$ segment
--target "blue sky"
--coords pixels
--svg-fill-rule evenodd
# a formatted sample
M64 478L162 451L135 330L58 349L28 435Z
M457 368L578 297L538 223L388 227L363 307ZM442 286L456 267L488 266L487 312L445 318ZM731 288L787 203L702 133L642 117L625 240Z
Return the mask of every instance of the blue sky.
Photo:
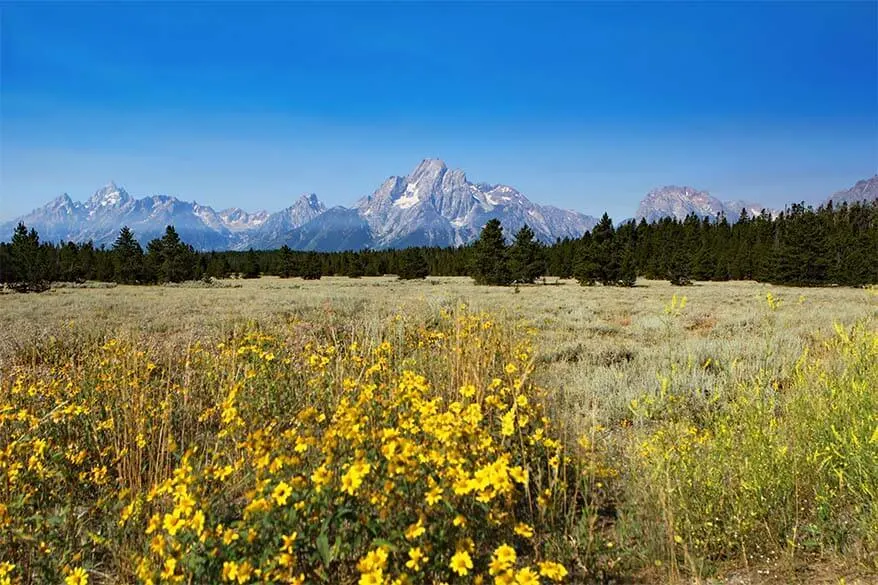
M16 217L64 192L81 201L112 178L136 196L164 193L216 207L278 210L304 192L315 192L328 204L349 204L374 190L387 175L405 174L424 157L441 157L473 180L514 185L533 200L620 219L633 215L640 198L651 188L668 184L691 184L724 199L750 199L777 206L792 200L818 200L878 171L878 2L697 3L254 3L0 3L0 166L0 218Z

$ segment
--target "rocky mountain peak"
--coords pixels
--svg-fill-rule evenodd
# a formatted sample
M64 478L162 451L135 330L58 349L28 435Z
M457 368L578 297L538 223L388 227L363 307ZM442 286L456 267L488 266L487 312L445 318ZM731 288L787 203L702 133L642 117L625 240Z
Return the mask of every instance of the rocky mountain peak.
M48 207L56 209L61 208L71 208L74 206L74 202L67 193L63 193L48 204Z
M417 166L407 177L412 181L416 181L423 177L437 177L443 174L448 168L445 162L439 159L429 158L423 160Z
M92 197L88 200L87 205L90 207L114 207L125 203L131 200L131 197L124 188L117 186L114 181L110 181L107 185L96 191Z
M463 170L451 169L441 159L424 159L405 177L389 177L373 194L358 201L357 210L369 225L377 247L413 245L458 245L472 241L489 218L498 217L511 232L519 228L527 222L543 240L550 241L559 236L578 237L593 225L592 218L580 214L568 213L534 204L512 187L469 182Z
M689 186L668 185L668 186L659 187L652 190L646 195L647 199L705 199L710 197L709 193Z
M326 209L325 205L320 201L316 194L312 193L308 194L304 194L297 200L296 205L299 206L305 206L315 210L322 211Z
M828 198L824 203L832 201L834 205L840 205L844 203L850 204L855 202L870 201L878 200L878 174L868 178L859 181L849 189L837 192Z
M668 185L651 190L640 203L636 215L636 220L645 219L649 222L655 221L664 217L674 217L682 219L691 214L701 217L715 218L726 211L724 204L706 191L701 191L689 186Z

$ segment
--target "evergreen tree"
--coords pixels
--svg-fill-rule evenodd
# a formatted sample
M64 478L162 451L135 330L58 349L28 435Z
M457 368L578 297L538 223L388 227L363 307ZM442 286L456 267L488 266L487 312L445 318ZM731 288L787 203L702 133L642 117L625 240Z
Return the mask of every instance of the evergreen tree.
M208 260L205 272L210 278L219 278L223 279L228 277L231 273L231 267L225 254L218 254L212 251Z
M784 222L778 229L773 256L776 260L772 281L778 283L804 285L808 286L825 283L832 261L828 238L829 225L824 217L833 214L817 213L801 204L794 204L784 216Z
M679 286L686 286L692 284L691 267L690 255L681 245L672 250L668 261L667 278L671 284Z
M85 278L83 267L81 263L81 256L82 254L80 246L72 242L67 243L58 247L57 254L57 260L58 280L66 282L82 282Z
M19 223L14 231L9 250L11 268L9 281L13 289L22 292L41 292L49 289L48 269L43 252L40 247L39 236L33 228L28 231L24 223Z
M156 238L147 242L146 252L144 260L144 279L149 282L153 283L160 282L164 282L161 277L162 267L164 260L164 245L162 239Z
M479 239L473 245L470 269L470 275L474 280L476 284L483 285L505 286L511 284L511 277L508 266L507 249L503 234L503 229L498 219L490 219L481 231Z
M375 277L384 275L386 271L382 263L383 256L376 253L368 253L365 264L365 276Z
M279 250L280 258L280 265L279 276L282 278L288 278L296 276L298 272L297 268L296 255L285 243Z
M615 285L620 281L621 270L619 254L615 247L615 230L610 217L605 212L598 224L592 232L592 246L594 262L597 266L596 280L605 285Z
M112 282L115 274L115 269L112 251L107 249L103 244L96 252L95 256L94 275L94 279L103 282Z
M141 280L144 269L144 253L142 248L135 238L132 231L125 225L121 230L113 246L112 250L114 265L114 281L121 284L135 284Z
M402 250L398 272L399 279L406 280L424 279L430 274L428 265L423 253L419 248L409 248Z
M516 234L513 244L509 250L509 272L513 282L530 284L546 272L546 261L542 246L535 238L534 231L525 224Z
M590 232L586 232L581 239L577 248L574 269L574 276L581 286L593 286L601 276L601 269L597 262L594 243Z
M247 253L242 271L242 278L251 279L259 278L260 274L260 269L259 258L256 252L251 247Z
M350 253L346 256L344 266L344 274L350 278L361 278L366 275L366 262L362 254L354 252L355 253Z
M0 283L5 284L12 281L11 266L11 260L9 250L9 245L3 242L0 242Z
M322 266L319 255L314 252L308 252L303 263L302 273L301 275L304 280L316 280L320 279L323 273L322 270Z
M636 285L637 271L635 257L633 246L628 245L621 253L620 267L618 285L626 287L632 287Z
M195 252L191 247L183 243L173 226L168 225L165 234L161 239L154 239L148 243L147 248L146 262L147 270L155 280L161 283L170 282L181 282L195 277Z

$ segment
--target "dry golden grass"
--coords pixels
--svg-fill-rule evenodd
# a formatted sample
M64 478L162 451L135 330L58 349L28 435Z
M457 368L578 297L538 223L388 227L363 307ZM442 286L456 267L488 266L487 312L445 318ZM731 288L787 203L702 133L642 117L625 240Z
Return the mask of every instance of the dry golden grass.
M680 383L701 388L744 381L764 369L781 378L806 346L832 330L833 322L848 325L864 318L878 316L878 298L860 289L776 287L749 282L703 283L681 289L662 281L640 281L636 288L579 287L573 280L519 288L476 287L469 278L431 278L425 281L399 281L392 277L352 279L337 277L311 281L271 278L223 281L213 288L195 284L170 287L59 288L41 295L0 294L0 364L14 355L32 354L35 359L50 338L65 344L65 336L96 335L144 334L155 343L174 351L201 340L223 337L253 321L265 325L285 323L295 316L339 324L352 323L375 330L385 317L398 313L428 319L441 308L465 302L473 309L528 320L538 333L538 381L554 391L572 420L597 413L605 421L626 418L629 400L658 387L657 367L694 360L708 367L693 370ZM670 331L663 308L673 294L688 296L687 310ZM782 299L777 311L769 311L764 300L768 291Z
M452 372L419 350L448 314L484 314L503 331L531 330L533 350L527 350L528 380L547 390L545 408L562 443L571 447L576 478L548 504L559 538L544 540L545 554L563 560L579 578L640 573L649 583L671 580L702 582L727 570L726 583L865 583L878 565L877 532L869 526L878 467L878 428L872 433L875 399L878 299L874 291L837 288L796 289L741 282L674 287L664 282L642 281L633 289L582 287L570 280L513 289L475 286L466 278L434 278L414 283L385 278L305 280L268 278L158 287L60 287L41 295L0 294L0 384L15 408L14 371L38 381L63 400L58 380L67 375L76 384L85 371L100 376L101 401L115 392L115 371L97 356L99 348L126 348L124 367L140 373L138 360L153 359L168 379L154 379L156 395L133 393L130 399L150 400L181 436L214 441L200 414L216 411L216 395L238 374L216 355L216 367L196 363L202 351L266 332L274 345L259 355L284 355L308 339L336 348L356 340L363 347L410 347L412 354L396 356L398 367L423 371L440 392L457 392L459 369L477 368L480 380L513 354L500 340L447 345ZM266 389L253 395L257 424L282 425L289 410L278 402L302 400L302 381L280 368ZM132 493L142 493L182 465L161 424L155 463L139 463L119 476ZM136 426L120 405L102 403L117 425ZM821 571L801 572L803 565L817 558ZM177 409L163 397L178 395L185 397ZM802 491L802 510L787 496ZM126 579L107 576L98 582L128 582L133 568ZM827 518L813 512L814 505L831 512ZM342 385L334 376L328 389ZM151 468L149 478L135 470Z

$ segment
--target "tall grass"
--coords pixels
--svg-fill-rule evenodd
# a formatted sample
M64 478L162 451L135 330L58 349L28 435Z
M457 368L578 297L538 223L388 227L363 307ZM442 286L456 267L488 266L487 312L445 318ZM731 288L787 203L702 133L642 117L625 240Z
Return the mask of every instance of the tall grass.
M771 562L794 567L798 556L833 554L875 571L878 567L878 509L875 498L878 485L878 335L871 324L859 323L849 328L837 327L832 337L803 353L786 378L779 379L761 375L710 397L710 408L694 411L671 389L649 404L653 414L660 413L627 436L625 467L628 473L619 487L623 493L618 529L632 547L634 564L660 563L672 578L684 572L698 576L710 575L722 562L735 561L744 565ZM642 404L633 404L632 411L643 412Z
M693 287L686 304L667 286L651 285L630 291L525 286L517 296L504 289L476 289L456 279L436 287L369 278L361 282L293 283L271 280L234 289L151 289L62 290L45 297L4 296L1 318L24 323L0 343L0 583L331 582L335 583L474 582L587 582L640 573L661 583L719 574L727 567L770 567L793 575L803 561L832 560L869 575L878 571L878 511L878 342L874 298L852 290L783 291L781 298L754 284ZM70 314L94 309L95 319L81 323Z

